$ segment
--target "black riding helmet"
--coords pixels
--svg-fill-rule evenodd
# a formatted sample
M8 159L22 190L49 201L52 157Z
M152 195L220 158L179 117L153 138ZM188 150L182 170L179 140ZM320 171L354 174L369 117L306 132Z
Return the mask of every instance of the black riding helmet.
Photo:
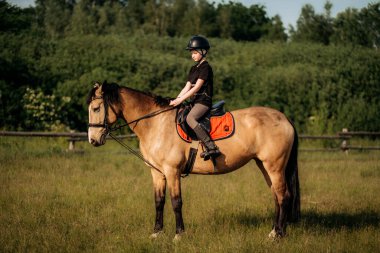
M199 35L195 35L193 36L192 36L186 48L186 50L196 50L204 57L206 56L207 52L210 48L210 46L209 41L204 37Z

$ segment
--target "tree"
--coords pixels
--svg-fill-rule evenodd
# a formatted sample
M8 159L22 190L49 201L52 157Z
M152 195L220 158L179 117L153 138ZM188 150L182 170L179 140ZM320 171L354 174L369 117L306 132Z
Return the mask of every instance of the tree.
M59 37L63 36L66 28L69 25L73 8L74 3L64 0L44 0L43 2L45 10L44 11L44 19L43 17L44 23L45 31L48 36L55 37Z
M369 47L374 47L378 48L380 44L380 3L376 4L369 4L367 8L363 8L360 12L356 9L347 8L344 12L338 14L337 18L334 22L335 33L332 39L335 43L351 44L364 46Z
M8 4L5 0L0 0L0 32L8 32L17 33L21 31L26 31L31 28L35 14L35 10L32 8L21 9L21 8Z
M169 17L168 12L170 4L170 0L149 0L146 4L144 10L144 16L145 18L143 27L146 32L151 33L155 33L162 36L167 34L167 30L169 25Z
M130 30L135 31L140 28L145 21L146 20L145 15L145 6L148 0L128 0L125 5L126 9L126 14L128 21L128 23Z
M297 22L297 29L295 32L292 28L291 33L292 31L291 37L293 41L309 41L322 43L326 45L330 43L330 37L333 32L333 28L331 15L331 11L332 5L328 0L325 4L325 14L316 14L312 5L308 4L302 7L301 14Z
M266 33L267 33L263 38L264 40L273 41L280 41L284 42L286 41L288 36L287 35L284 28L283 23L279 15L275 15L271 20L266 26Z
M361 14L361 19L363 20L364 26L367 29L368 39L370 42L369 47L374 46L372 47L378 48L380 45L380 2L379 2L375 4L369 4L367 8L362 9Z
M217 25L217 11L214 5L214 3L210 4L207 0L198 0L197 11L197 15L199 15L200 21L200 25L199 29L201 34L204 34L210 37L215 37L219 35L219 28Z
M89 34L97 33L97 23L99 19L95 2L91 0L80 0L80 3L75 4L70 24L67 29L69 34L74 34L78 35Z
M169 7L169 13L168 11L169 19L169 23L167 28L167 32L169 36L181 35L185 34L187 35L192 33L192 29L191 20L187 20L187 14L194 11L195 4L194 0L175 0ZM193 12L193 18L196 18L196 16ZM190 21L191 22L186 22L186 21Z
M220 31L220 36L223 38L232 38L236 40L257 41L267 33L265 27L270 21L266 14L265 7L260 5L253 5L248 8L240 3L229 2L228 4L219 4L217 9L218 15L217 19Z

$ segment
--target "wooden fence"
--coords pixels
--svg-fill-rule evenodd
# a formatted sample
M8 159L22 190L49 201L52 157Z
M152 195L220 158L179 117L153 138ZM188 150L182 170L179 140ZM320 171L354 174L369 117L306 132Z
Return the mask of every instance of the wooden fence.
M340 145L336 147L330 148L321 148L299 149L302 151L326 151L339 150L347 152L349 150L380 150L380 146L356 146L350 145L350 140L353 138L364 138L362 137L380 138L380 132L372 132L358 131L350 132L346 130L348 129L343 129L342 132L338 132L336 135L332 135L328 136L327 135L321 136L310 135L300 134L298 139L311 140L340 140ZM87 132L71 132L67 133L41 132L31 132L9 131L0 131L0 136L6 136L29 137L66 137L69 145L68 150L75 151L75 143L79 141L88 141ZM122 135L116 136L121 139L128 138L134 138L136 137L133 133L128 135Z
M69 144L68 150L73 151L75 150L75 143L79 141L87 141L88 139L87 132L32 132L12 131L0 131L0 136L4 136L25 137L67 137L67 140ZM122 139L129 138L135 138L136 136L135 134L131 134L129 135L120 135L116 137ZM111 139L108 135L106 139Z

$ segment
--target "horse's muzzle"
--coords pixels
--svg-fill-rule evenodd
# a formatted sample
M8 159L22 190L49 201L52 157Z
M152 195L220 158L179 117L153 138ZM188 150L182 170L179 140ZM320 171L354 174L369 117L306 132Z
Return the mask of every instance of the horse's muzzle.
M100 140L98 140L91 138L89 139L91 140L89 140L92 145L96 147L104 145L106 141L106 138L107 134L102 134L100 138L98 139Z

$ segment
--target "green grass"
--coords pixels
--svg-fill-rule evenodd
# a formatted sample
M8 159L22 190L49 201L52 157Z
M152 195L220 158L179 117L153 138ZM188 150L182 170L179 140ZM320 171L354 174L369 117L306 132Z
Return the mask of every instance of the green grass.
M302 222L288 226L288 237L274 243L267 239L274 210L272 196L255 164L251 163L233 173L220 176L191 176L182 180L186 234L178 245L172 242L175 232L174 215L168 198L165 208L165 232L159 240L150 240L155 215L150 172L141 161L128 154L117 144L109 141L106 146L95 148L86 143L78 143L77 148L83 152L66 152L66 139L28 139L0 137L0 252L378 252L380 245L380 152L351 152L347 155L341 152L321 153L300 152L299 165L300 169Z

